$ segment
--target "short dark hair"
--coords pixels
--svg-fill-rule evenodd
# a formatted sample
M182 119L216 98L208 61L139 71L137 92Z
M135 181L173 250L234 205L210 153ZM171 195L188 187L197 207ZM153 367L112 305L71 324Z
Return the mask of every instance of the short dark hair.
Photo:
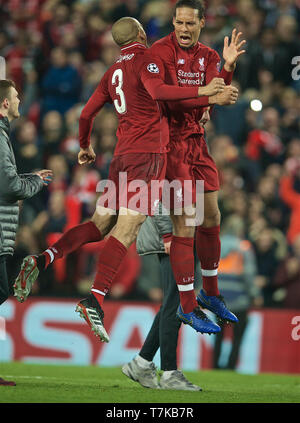
M203 0L178 0L175 5L174 12L174 17L176 14L176 10L179 9L177 8L188 7L192 9L197 9L198 11L198 15L199 19L202 19L204 16L205 9L205 5Z
M2 103L5 99L10 97L10 91L11 87L16 88L14 81L10 80L0 80L0 102Z

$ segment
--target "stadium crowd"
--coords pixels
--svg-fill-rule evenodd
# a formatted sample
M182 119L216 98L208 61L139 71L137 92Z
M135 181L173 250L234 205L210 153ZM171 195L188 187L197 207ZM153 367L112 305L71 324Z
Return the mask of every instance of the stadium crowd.
M300 0L211 0L207 3L205 28L201 33L200 41L217 50L222 58L223 39L235 26L247 41L247 53L241 57L235 73L233 84L239 88L240 96L236 105L228 107L214 107L210 121L206 125L206 139L219 170L221 183L220 204L222 215L222 249L226 250L228 233L240 240L253 251L252 284L261 292L255 299L254 306L300 308L300 71L295 67L300 60ZM118 58L119 50L112 40L110 29L113 22L124 16L135 16L144 25L150 44L172 31L172 6L174 2L170 0L6 0L0 2L0 55L6 59L6 76L15 81L21 94L21 117L13 128L12 137L19 172L24 173L43 168L52 169L55 177L48 190L23 203L15 255L10 261L11 272L18 270L23 256L40 252L55 241L65 230L87 219L93 214L97 197L96 189L99 179L106 179L116 140L117 119L111 106L106 106L94 121L92 143L97 156L96 163L87 167L77 165L78 141L78 119L82 109L106 70ZM97 253L103 246L104 241L84 246L81 250L49 267L32 292L37 295L76 295L87 292L93 280ZM111 299L144 299L160 302L162 294L157 263L150 258L139 257L132 246L119 272L110 294ZM227 273L244 272L247 266L242 259L239 267L230 256L223 266Z

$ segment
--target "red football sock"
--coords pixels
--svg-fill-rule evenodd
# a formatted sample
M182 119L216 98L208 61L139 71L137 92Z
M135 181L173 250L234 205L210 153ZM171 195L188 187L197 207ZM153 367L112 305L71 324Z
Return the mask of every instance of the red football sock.
M181 237L173 236L170 249L170 261L179 292L180 302L184 313L188 313L192 312L194 308L198 306L195 296L194 289L194 256L193 252L194 238Z
M127 253L127 249L119 240L112 236L110 236L106 243L104 248L99 255L97 267L97 272L95 278L94 283L91 290L93 294L97 293L103 296L102 303L105 295L109 290L112 282L124 258Z
M221 246L220 239L220 225L214 227L208 228L203 228L199 226L196 231L196 246L197 254L201 264L203 284L203 288L207 295L212 296L219 295L218 284L218 279L217 275L218 271L218 267L220 259Z
M104 301L105 295L106 294L102 293L96 291L92 289L92 292L93 294L97 300L100 306L102 307Z
M78 249L83 245L87 243L101 241L102 237L101 233L95 224L91 221L78 225L72 228L62 235L60 239L46 250L42 253L45 257L45 268L56 259L61 258L66 255Z

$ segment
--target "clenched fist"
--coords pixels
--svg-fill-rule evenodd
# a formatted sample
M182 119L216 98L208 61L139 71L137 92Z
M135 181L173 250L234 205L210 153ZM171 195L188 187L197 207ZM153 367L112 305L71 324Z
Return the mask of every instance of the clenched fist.
M213 96L224 91L225 87L225 83L223 78L218 78L216 77L212 79L212 80L208 85L199 88L198 93L199 96Z
M96 157L96 155L91 145L88 148L84 149L81 148L79 153L78 154L78 162L80 165L85 164L89 164L95 161Z
M220 93L213 96L209 97L209 103L212 104L217 104L221 106L226 105L230 105L235 104L238 98L238 89L235 87L231 85L227 86L226 85L224 91Z

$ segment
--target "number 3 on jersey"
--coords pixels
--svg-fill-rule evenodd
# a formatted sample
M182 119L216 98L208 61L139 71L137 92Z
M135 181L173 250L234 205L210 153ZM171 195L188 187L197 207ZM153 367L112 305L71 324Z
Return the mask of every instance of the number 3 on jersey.
M116 93L119 97L119 99L115 99L114 101L114 105L116 109L116 111L120 114L125 114L127 110L126 105L126 101L124 93L122 89L123 85L123 73L121 69L116 69L112 77L112 85L116 86Z

